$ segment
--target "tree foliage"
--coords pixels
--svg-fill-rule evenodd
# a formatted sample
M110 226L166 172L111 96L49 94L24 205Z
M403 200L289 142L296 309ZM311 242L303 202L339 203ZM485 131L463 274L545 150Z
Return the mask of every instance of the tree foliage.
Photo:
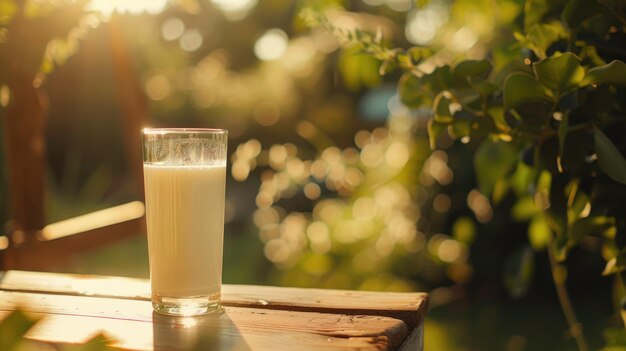
M555 260L553 270L558 271L572 249L591 238L601 246L599 250L607 262L606 275L625 271L626 213L623 203L626 193L626 143L623 137L626 126L626 52L623 45L626 38L625 5L622 1L527 0L511 21L497 27L499 37L487 43L482 56L458 54L452 55L441 45L416 46L390 49L381 36L337 28L326 14L315 12L303 13L311 25L325 27L349 45L354 45L381 61L380 73L402 72L397 82L399 97L406 106L431 113L428 128L431 147L436 150L440 137L452 138L475 147L474 166L478 189L495 204L507 194L514 194L517 200L512 212L513 219L528 221L528 244L537 251L547 250ZM533 268L532 255L522 248L514 254L505 284L514 296L526 291ZM512 1L497 1L495 7L516 6ZM553 272L557 286L565 287L558 274Z

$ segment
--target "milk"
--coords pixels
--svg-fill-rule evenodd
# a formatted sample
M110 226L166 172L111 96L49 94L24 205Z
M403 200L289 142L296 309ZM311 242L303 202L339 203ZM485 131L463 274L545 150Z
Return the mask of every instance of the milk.
M169 297L205 296L219 293L221 289L224 206L226 170L225 165L215 166L175 166L144 164L144 173L149 254L152 290L153 294Z

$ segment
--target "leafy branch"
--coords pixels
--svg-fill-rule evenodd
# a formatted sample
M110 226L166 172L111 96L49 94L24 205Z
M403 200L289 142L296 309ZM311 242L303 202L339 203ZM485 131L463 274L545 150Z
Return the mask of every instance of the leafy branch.
M364 52L374 57L382 62L379 72L382 76L397 68L417 74L424 74L418 66L421 61L433 55L434 51L428 48L420 47L412 47L408 49L396 48L391 49L386 46L383 37L382 30L379 29L375 34L360 30L359 28L349 29L334 25L327 15L318 11L309 8L305 8L300 12L300 16L309 27L316 27L323 28L334 36L342 45L349 46L356 46Z
M604 252L613 253L607 260L607 273L626 271L626 260L619 258L625 247L623 238L626 234L626 211L622 211L622 199L626 194L626 143L618 139L625 127L626 113L623 97L626 92L626 58L617 42L626 35L624 24L624 6L614 1L576 1L554 2L534 0L526 2L519 22L524 24L522 29L512 29L504 45L509 51L511 39L515 41L513 54L505 61L467 59L440 65L428 73L419 68L423 60L435 54L430 48L388 49L380 34L372 35L361 31L338 28L332 24L327 15L312 10L304 13L310 25L324 28L346 45L356 46L381 61L381 75L399 67L404 73L398 82L398 96L407 107L431 110L428 132L431 148L435 149L439 138L445 134L464 143L478 144L475 155L475 171L480 191L497 203L509 191L519 198L518 203L535 198L544 198L539 203L531 202L529 241L537 251L547 247L556 290L571 333L581 351L588 348L565 287L565 278L559 272L570 251L587 236L600 236ZM519 172L524 169L535 176L520 177Z

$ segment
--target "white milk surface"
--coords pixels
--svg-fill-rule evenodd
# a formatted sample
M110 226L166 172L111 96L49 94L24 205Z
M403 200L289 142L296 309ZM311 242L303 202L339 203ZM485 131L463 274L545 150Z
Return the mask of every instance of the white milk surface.
M144 173L148 238L152 291L156 294L168 297L185 297L216 294L221 290L225 186L226 170L225 166L168 166L144 164Z

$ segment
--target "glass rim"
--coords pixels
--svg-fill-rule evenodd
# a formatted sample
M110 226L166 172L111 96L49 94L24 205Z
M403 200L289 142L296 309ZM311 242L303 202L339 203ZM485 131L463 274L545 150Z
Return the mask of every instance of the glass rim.
M228 130L224 129L214 128L152 128L149 127L141 129L141 133L145 135L162 134L186 134L195 133L218 134L228 134Z

